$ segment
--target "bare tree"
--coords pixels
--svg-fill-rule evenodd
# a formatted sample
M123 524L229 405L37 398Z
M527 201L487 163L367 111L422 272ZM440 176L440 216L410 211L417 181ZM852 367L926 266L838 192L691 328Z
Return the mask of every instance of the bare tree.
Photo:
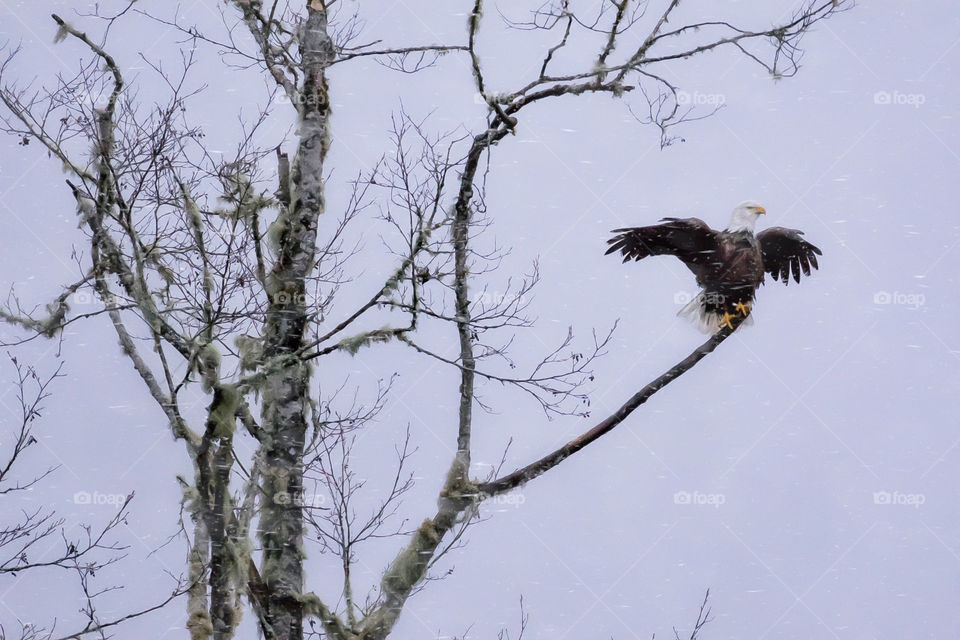
M503 90L485 76L480 42L487 21L482 0L471 3L461 43L403 44L364 41L364 17L335 0L300 3L231 0L222 6L225 28L215 33L129 4L119 13L79 15L77 25L55 15L59 45L84 54L74 76L59 76L43 89L15 84L17 49L10 50L0 69L3 130L27 144L41 144L66 171L87 247L76 278L38 315L13 296L0 315L22 331L18 341L57 336L68 325L105 316L118 337L123 353L152 396L194 467L193 478L182 478L188 565L187 624L193 639L234 637L246 601L264 638L283 640L312 635L369 640L385 638L437 559L458 544L482 502L532 480L614 428L647 399L715 349L734 329L723 329L582 436L516 471L478 480L470 469L477 380L492 380L524 391L548 414L588 415L589 382L611 334L598 332L584 345L570 335L522 374L509 355L511 342L533 323L524 310L540 275L537 268L511 278L506 292L487 295L484 276L498 267L504 250L480 243L481 233L497 219L485 204L486 158L516 130L532 104L599 92L632 101L639 120L658 126L665 146L675 125L704 115L685 108L664 65L724 48L737 50L778 78L797 72L800 39L814 24L845 8L838 0L802 2L795 13L775 26L743 26L722 20L682 23L673 18L680 0L547 1L524 18L499 17L508 29L548 32L554 39L523 84ZM456 446L434 511L412 526L393 517L410 484L410 433L399 445L387 490L370 513L362 511L355 498L367 489L350 466L354 436L375 421L391 389L391 380L381 380L373 399L364 403L330 358L387 343L404 344L427 359L443 361L458 378ZM368 173L352 177L348 206L328 213L325 199L331 134L329 73L364 57L406 74L438 64L448 55L464 57L487 119L438 133L427 119L399 110L389 125L395 148ZM211 71L196 64L205 49L221 55L229 69L260 69L297 128L268 146L256 143L271 114L267 107L239 124L236 151L227 159L206 149L203 128L191 120L192 76ZM184 39L179 69L143 58L166 95L166 101L143 104L111 51L110 33L135 16L178 31ZM378 220L391 231L386 249L395 258L389 276L371 292L353 292L352 261L363 249L349 242L347 231L356 220ZM364 542L394 535L404 539L376 589L362 601L354 591L350 571ZM340 603L330 606L306 586L304 547L311 538L342 567ZM181 400L198 390L210 397L203 423L190 423ZM458 353L447 357L429 341L439 331L456 335ZM241 462L235 444L240 438L255 444L253 458ZM69 306L80 296L91 296L99 307L79 313ZM337 300L361 298L366 301L349 309Z
M10 636L0 624L0 637L36 640L57 637L79 637L88 633L102 633L126 621L153 612L185 593L185 581L178 581L170 594L157 603L112 619L101 617L97 612L96 602L98 597L119 587L93 587L93 577L123 559L127 548L116 541L116 530L124 524L134 495L129 494L111 519L95 528L90 525L81 525L82 535L70 535L67 521L51 508L20 509L17 514L7 510L0 526L0 575L12 579L22 579L24 574L58 573L75 576L82 600L80 611L87 624L68 635L56 636L54 627L47 628L31 623L24 624ZM44 403L50 396L51 385L62 376L62 363L49 375L43 376L11 355L10 360L15 373L13 383L20 412L10 444L5 444L0 465L0 494L9 506L12 495L30 490L56 471L57 467L49 467L33 475L27 475L20 469L28 451L38 443L35 433L37 421L42 415Z

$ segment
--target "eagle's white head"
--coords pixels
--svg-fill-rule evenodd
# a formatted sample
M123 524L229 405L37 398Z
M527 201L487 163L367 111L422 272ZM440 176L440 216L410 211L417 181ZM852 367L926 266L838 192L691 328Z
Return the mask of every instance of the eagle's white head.
M759 215L766 213L766 209L755 201L743 201L732 211L731 220L726 230L731 232L740 231L748 231L752 233Z

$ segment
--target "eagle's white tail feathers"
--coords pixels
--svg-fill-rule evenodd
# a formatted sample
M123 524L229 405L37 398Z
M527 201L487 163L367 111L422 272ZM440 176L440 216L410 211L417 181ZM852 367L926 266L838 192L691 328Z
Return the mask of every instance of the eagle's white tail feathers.
M712 334L719 328L720 318L719 314L707 312L704 308L704 294L701 290L693 299L680 309L677 315L687 319L700 331L707 334Z
M720 328L723 315L715 312L709 312L705 310L704 300L705 296L703 290L688 303L678 311L677 315L687 319L701 332L707 334L713 334ZM753 325L752 313L743 321L742 325Z

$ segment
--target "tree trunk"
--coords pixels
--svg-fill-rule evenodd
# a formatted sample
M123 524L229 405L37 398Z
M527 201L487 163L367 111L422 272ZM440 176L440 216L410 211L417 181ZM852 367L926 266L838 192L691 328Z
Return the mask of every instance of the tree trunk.
M325 71L332 59L333 46L327 31L327 15L320 2L315 0L309 7L301 41L303 86L299 94L300 138L291 173L292 200L276 221L277 259L267 279L267 291L270 299L264 334L264 352L266 365L301 348L308 317L305 296L305 283L314 266L318 218L324 209L322 174L324 161L329 144L329 103ZM303 518L301 502L303 483L303 459L311 370L308 363L291 359L282 368L270 370L263 385L262 506L259 535L263 550L262 576L269 592L268 615L273 637L279 640L298 640L302 639L303 605Z

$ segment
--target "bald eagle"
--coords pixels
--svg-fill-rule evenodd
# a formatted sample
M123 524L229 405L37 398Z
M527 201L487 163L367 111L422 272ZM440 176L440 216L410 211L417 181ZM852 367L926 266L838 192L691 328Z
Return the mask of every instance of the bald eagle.
M723 231L715 231L698 218L664 218L659 225L615 229L606 254L620 251L624 263L654 255L675 255L696 275L697 284L703 289L677 314L689 318L704 332L713 333L725 326L732 328L733 318L749 316L757 287L764 282L764 272L787 284L790 276L799 284L801 271L807 276L818 267L816 256L822 255L821 250L803 239L801 231L779 227L774 227L754 235L755 222L767 210L755 202L746 201L733 210L729 226Z

